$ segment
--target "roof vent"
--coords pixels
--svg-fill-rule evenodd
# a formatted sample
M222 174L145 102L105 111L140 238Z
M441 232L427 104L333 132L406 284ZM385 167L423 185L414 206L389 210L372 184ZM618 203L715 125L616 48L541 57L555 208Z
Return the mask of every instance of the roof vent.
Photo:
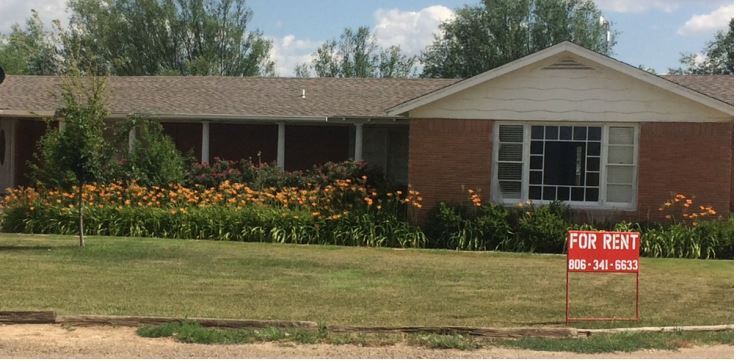
M554 63L544 67L541 69L550 70L560 70L558 69L567 70L592 70L593 68L579 62L574 59L570 58L563 58L558 61Z
M306 89L302 89L301 97L302 99L306 99Z

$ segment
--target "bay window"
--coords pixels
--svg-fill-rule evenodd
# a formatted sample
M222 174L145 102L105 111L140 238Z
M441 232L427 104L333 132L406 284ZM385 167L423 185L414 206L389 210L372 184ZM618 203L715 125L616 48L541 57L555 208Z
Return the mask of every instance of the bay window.
M635 200L638 142L638 128L634 125L502 123L496 125L494 155L494 193L496 201L509 204L529 200L540 203L558 200L578 207L621 208L633 208Z

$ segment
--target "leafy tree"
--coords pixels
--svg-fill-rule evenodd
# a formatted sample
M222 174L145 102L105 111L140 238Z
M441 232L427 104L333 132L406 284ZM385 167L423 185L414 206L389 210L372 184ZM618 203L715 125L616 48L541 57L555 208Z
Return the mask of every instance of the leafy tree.
M610 25L601 21L601 12L591 0L484 0L479 6L465 6L457 11L457 17L440 25L441 33L422 55L423 77L467 78L512 61L563 41L571 41L592 50L608 55L615 44L615 32L611 31L610 43L607 34Z
M32 15L26 20L25 29L17 24L13 25L9 34L5 35L0 34L0 63L8 74L50 75L58 73L59 67L59 60L54 38L51 32L45 30L42 20L36 11L32 9Z
M733 17L729 24L729 31L720 31L716 34L714 39L707 44L703 52L706 56L700 62L697 58L697 55L692 53L682 54L680 59L681 67L676 69L669 69L669 73L674 74L733 74L734 70L734 39L733 35L734 27Z
M294 71L299 77L307 77L313 72L319 77L335 77L384 78L407 77L414 76L417 62L417 57L403 55L399 46L393 46L386 48L379 47L376 42L368 27L363 26L355 30L346 27L338 39L329 40L324 43L315 51L311 65L299 64Z
M638 69L643 70L652 74L657 74L656 69L653 68L642 64L641 63L638 67Z
M115 166L111 149L104 140L105 124L104 120L108 113L105 104L105 78L80 76L78 72L62 77L61 95L63 106L57 112L57 118L65 124L57 129L50 127L40 141L38 150L34 155L34 162L31 166L32 176L39 185L66 188L77 187L77 203L79 218L79 238L81 247L85 246L84 231L84 203L83 192L85 185L110 179L114 172Z
M229 75L240 76L273 75L274 63L269 59L272 43L263 37L261 31L248 31L247 27L253 14L242 0L69 0L68 9L71 13L69 29L64 32L63 43L65 51L79 53L81 57L95 64L94 72L118 75Z
M173 183L183 183L186 175L184 167L185 159L177 149L172 139L163 132L163 128L158 121L139 118L133 118L128 126L135 127L135 139L124 163L123 172L125 178L136 181L145 185L163 185Z

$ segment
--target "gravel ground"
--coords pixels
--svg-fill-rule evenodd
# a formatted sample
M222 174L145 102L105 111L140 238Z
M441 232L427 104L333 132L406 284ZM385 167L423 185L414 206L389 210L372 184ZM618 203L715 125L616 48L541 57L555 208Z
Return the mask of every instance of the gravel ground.
M239 345L200 345L179 343L171 339L154 339L138 337L135 333L135 328L127 327L90 327L66 328L56 325L0 325L0 358L591 358L734 358L734 345L723 345L687 348L676 351L640 351L632 353L582 354L559 352L545 352L497 348L488 348L472 351L446 350L434 350L400 344L388 347L364 347L349 345L303 345L276 343L266 343Z

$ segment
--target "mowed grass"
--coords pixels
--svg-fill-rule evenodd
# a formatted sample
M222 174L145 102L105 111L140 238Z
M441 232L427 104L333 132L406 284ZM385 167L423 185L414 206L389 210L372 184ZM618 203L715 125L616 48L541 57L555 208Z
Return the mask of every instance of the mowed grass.
M428 250L406 250L179 240L89 237L87 249L78 248L74 237L0 234L0 310L54 310L62 314L92 314L297 320L306 320L325 323L373 326L516 326L565 324L565 255L546 255ZM641 278L641 322L613 322L575 323L579 327L611 327L657 325L733 324L733 261L658 259L643 259ZM633 316L635 278L631 275L572 275L573 316Z

